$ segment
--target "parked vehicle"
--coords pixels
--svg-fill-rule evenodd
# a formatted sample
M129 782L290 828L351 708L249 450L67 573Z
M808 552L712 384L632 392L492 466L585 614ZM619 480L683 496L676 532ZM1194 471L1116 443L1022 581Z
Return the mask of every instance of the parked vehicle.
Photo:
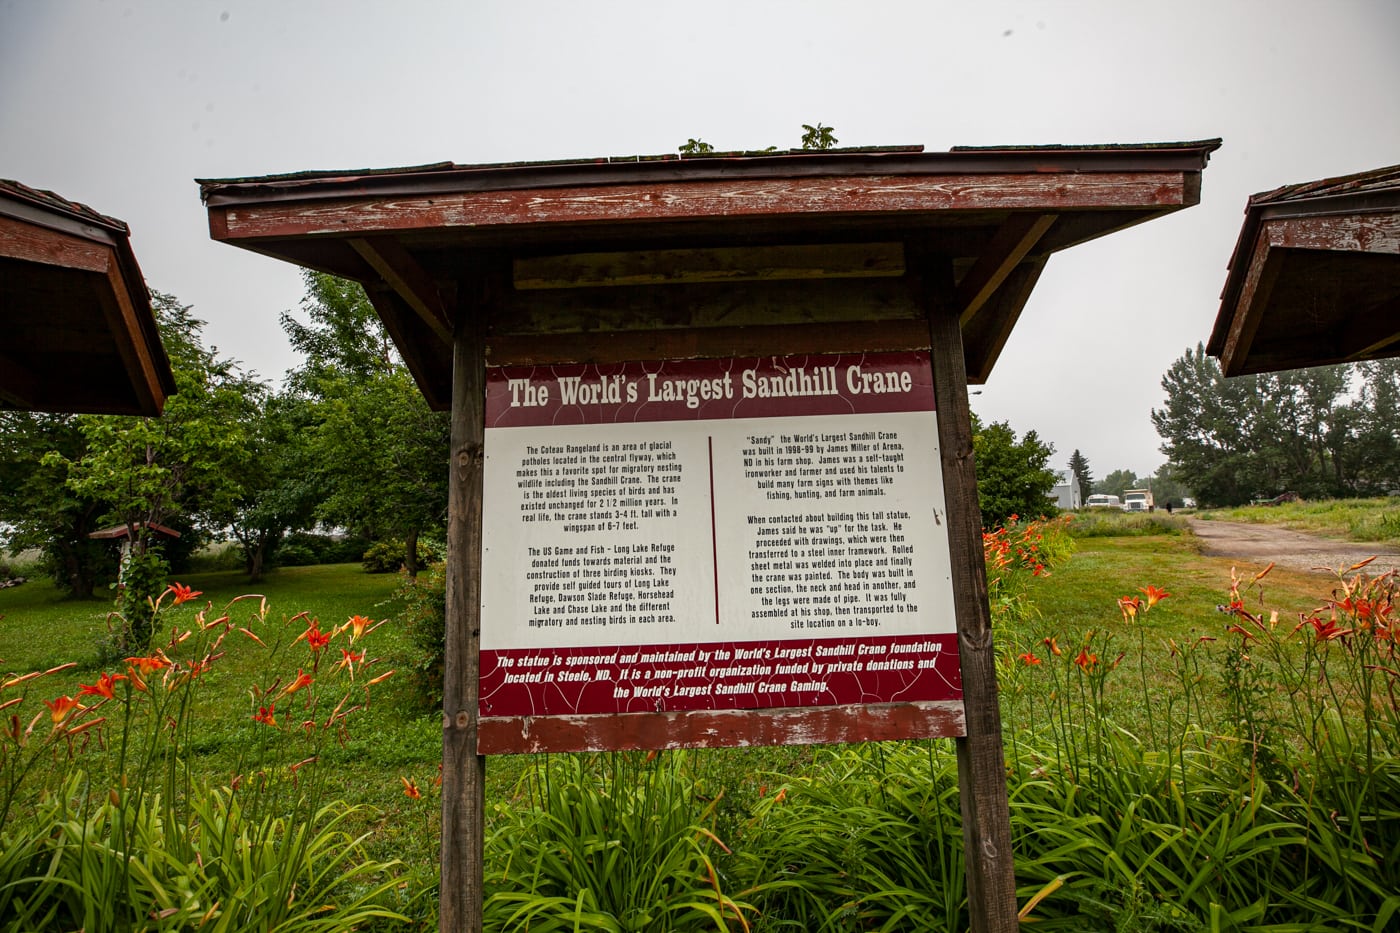
M1099 494L1091 494L1085 504L1088 508L1108 508L1121 509L1123 506L1121 499L1115 495Z
M1153 496L1150 490L1142 489L1125 490L1123 498L1123 504L1122 508L1126 511L1152 511L1155 507Z

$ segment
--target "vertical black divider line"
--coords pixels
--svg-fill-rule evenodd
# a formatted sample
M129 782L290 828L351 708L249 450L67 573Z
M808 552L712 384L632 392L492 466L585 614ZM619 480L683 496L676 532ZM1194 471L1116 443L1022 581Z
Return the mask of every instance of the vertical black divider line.
M712 565L716 625L720 625L719 589L717 547L717 534L713 455L713 435L707 436L709 468L709 480L711 523Z

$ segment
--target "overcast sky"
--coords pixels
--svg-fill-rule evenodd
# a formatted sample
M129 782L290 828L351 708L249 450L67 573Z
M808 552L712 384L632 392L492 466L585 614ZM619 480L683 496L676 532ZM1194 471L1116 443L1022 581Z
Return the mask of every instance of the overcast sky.
M693 136L725 149L799 146L802 123L832 125L842 145L921 144L932 152L958 145L1126 143L1224 138L1205 172L1201 205L1059 254L1051 261L973 410L1053 442L1057 469L1079 448L1098 478L1119 467L1150 474L1164 459L1148 413L1162 402L1161 375L1185 350L1208 337L1247 196L1273 187L1400 163L1400 3L1394 0L1103 2L763 2L617 2L257 0L0 0L0 175L53 191L125 221L149 285L194 306L210 344L274 381L295 361L277 322L303 295L298 269L212 240L194 179L439 162L474 163L669 152Z

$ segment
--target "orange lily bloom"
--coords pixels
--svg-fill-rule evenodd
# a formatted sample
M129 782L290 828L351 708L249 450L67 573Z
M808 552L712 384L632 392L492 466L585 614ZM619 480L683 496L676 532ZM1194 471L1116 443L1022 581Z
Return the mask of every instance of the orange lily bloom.
M1058 646L1055 638L1053 636L1043 639L1044 643L1053 655L1057 656L1061 656L1063 652L1061 650Z
M113 688L116 682L128 679L126 675L114 675L104 672L99 678L97 683L93 685L79 684L79 695L92 695L110 699L114 698Z
M275 718L275 703L265 707L259 707L258 713L253 715L253 720L260 723L275 727L277 724Z
M281 696L291 695L312 684L313 678L305 674L303 670L299 668L297 677L293 682L281 691Z
M169 585L167 592L171 593L175 596L174 604L179 605L203 595L201 591L193 591L190 587L177 582Z
M1084 670L1088 671L1095 667L1099 661L1097 655L1087 652L1087 649L1081 649L1081 652L1074 659L1074 663Z
M336 664L336 669L348 668L350 672L352 680L354 675L354 665L363 661L365 656L365 652L361 652L357 654L347 649L342 649L342 660Z
M1139 589L1147 596L1147 609L1154 607L1157 603L1171 595L1169 592L1158 588L1152 585Z
M1136 597L1125 596L1118 599L1118 604L1123 615L1124 621L1132 621L1136 616L1142 602L1140 598Z
M52 701L44 700L45 705L50 708L52 721L56 724L60 723L76 711L82 711L86 709L76 700L66 694Z
M413 799L421 799L422 795L421 792L414 781L407 777L401 776L401 782L403 783L405 795Z
M1036 654L1027 652L1019 655L1019 659L1027 666L1041 665L1042 661Z
M374 621L364 616L356 615L351 617L346 624L351 630L351 639L352 643L363 636L367 628L374 625Z

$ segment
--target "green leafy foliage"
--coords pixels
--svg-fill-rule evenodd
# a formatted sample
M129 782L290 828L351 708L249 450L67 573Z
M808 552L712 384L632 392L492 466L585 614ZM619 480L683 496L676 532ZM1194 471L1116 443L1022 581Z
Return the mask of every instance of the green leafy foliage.
M714 147L710 144L696 138L689 138L686 143L682 144L679 148L679 152L683 155L700 155L714 152Z
M973 419L973 441L981 515L984 526L991 527L1003 524L1016 515L1031 517L1053 514L1056 508L1047 496L1059 480L1055 472L1047 466L1054 452L1053 445L1041 441L1033 429L1020 438L1005 421L984 426L974 414Z
M750 908L732 895L715 858L727 848L713 831L717 798L692 772L689 757L681 752L656 756L654 766L640 753L619 753L607 756L568 756L548 760L530 773L526 804L500 807L488 848L492 860L487 870L486 928L496 930L589 930L616 933L681 933L685 931L725 931L741 927Z
M814 126L806 124L801 125L804 131L801 141L801 148L805 150L826 150L834 148L839 141L834 135L834 128L819 123Z

